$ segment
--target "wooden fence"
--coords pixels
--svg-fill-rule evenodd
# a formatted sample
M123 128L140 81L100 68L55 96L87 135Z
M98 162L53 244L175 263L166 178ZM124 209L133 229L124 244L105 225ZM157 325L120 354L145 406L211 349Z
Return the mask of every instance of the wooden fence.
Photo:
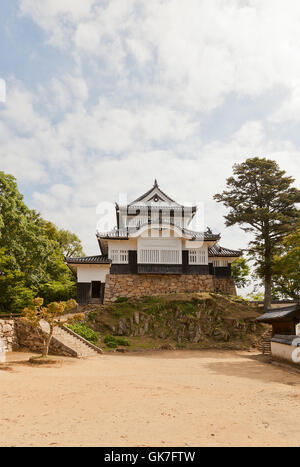
M17 318L21 317L21 313L7 313L9 314L0 313L0 320L2 319L4 320Z

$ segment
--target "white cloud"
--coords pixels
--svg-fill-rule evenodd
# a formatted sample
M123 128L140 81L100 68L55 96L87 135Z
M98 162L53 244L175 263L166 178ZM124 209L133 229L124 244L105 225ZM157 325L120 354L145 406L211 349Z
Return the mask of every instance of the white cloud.
M73 76L69 74L65 74L59 78L52 78L50 86L50 94L52 94L52 100L49 94L49 89L42 89L43 94L46 101L48 105L53 112L69 110L75 106L79 103L83 103L88 97L89 91L86 83L82 76Z
M92 24L86 24L82 23L78 25L76 31L74 41L77 48L87 52L92 52L96 53L99 47L100 41L99 33L96 27Z
M20 0L21 12L30 16L46 31L51 42L69 50L78 59L84 59L88 52L95 61L101 58L120 83L128 76L128 61L134 56L144 88L149 94L168 104L196 110L209 111L219 106L227 94L234 92L241 96L259 96L267 90L280 86L288 89L293 88L299 83L300 73L298 54L300 43L299 23L300 17L300 3L296 0L264 0L243 1L237 0L189 0L188 5L180 0L153 0L146 2L139 0L113 0L106 2L96 0L80 1Z
M97 222L96 207L99 202L117 200L119 192L128 192L129 198L134 198L147 189L157 177L163 189L176 199L206 202L206 224L223 233L225 245L235 247L245 246L245 236L237 229L224 230L223 218L224 208L212 201L212 195L224 189L226 177L231 175L233 164L253 155L265 156L275 159L294 176L299 177L299 148L290 141L281 141L276 133L267 133L265 121L269 117L275 123L291 119L298 121L300 69L298 58L300 42L300 5L298 1L262 0L189 0L188 4L179 0L111 0L107 2L95 0L19 0L21 14L31 17L46 33L47 40L74 59L74 67L58 76L51 76L48 83L42 83L35 94L16 82L10 83L7 104L0 108L0 156L3 169L16 175L19 181L33 185L33 206L59 225L74 230L83 239L87 254L97 251L94 233ZM206 117L216 108L221 112L224 99L233 96L258 102L263 94L277 88L285 89L289 97L270 115L241 118L238 130L229 128L225 138L211 137L207 143L203 129ZM212 134L216 125L227 127L221 116L211 120ZM242 99L238 110L244 111Z
M47 121L41 118L35 110L34 105L35 97L20 84L16 82L16 84L8 88L6 105L3 108L2 115L3 121L10 126L10 128L21 134L30 134L36 131L42 131L46 129L48 125Z
M64 48L68 48L68 38L70 34L74 34L74 25L88 17L90 13L95 0L44 0L41 2L38 0L20 0L19 4L21 14L29 16L49 34L50 42L54 45Z
M300 82L298 84L291 88L290 92L286 98L279 107L274 112L269 119L272 122L280 124L284 122L299 122L300 118Z

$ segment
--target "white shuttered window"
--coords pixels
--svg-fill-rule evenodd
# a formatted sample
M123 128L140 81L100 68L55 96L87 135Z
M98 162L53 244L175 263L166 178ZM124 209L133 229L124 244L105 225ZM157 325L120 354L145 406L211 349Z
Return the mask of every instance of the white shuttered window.
M181 251L177 250L168 250L140 249L139 252L139 263L142 264L182 264L181 257Z
M189 264L196 265L206 265L208 262L207 254L207 250L202 249L198 249L196 250L189 250Z
M111 250L111 254L110 254L112 262L116 264L127 264L128 262L128 250Z
M229 261L223 260L213 260L213 266L216 267L227 267L229 263L227 262Z

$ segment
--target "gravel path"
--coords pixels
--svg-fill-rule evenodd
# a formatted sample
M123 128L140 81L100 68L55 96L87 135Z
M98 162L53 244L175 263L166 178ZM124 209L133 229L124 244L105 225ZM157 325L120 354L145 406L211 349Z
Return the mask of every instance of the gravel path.
M19 363L10 364L11 371L0 371L0 446L217 446L300 446L300 375L261 362L255 354L228 351L176 352L114 355L110 354L84 360L63 359L62 363L54 367L34 367ZM10 360L23 360L28 357L24 354L9 355Z

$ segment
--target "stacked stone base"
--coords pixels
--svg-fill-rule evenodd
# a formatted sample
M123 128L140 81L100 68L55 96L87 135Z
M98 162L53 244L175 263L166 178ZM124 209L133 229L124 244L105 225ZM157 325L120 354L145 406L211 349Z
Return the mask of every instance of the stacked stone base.
M1 346L0 352L3 347L4 352L5 351L13 351L18 349L18 340L16 331L15 322L14 320L0 320L0 348Z
M204 292L216 292L231 295L236 295L236 291L234 282L232 278L215 278L211 275L112 275L107 275L106 280L104 300L104 304L108 304L114 302L120 297L135 298L139 298L147 296L156 296L168 294Z
M33 352L42 352L44 345L44 332L41 327L33 328L28 324L24 322L19 318L15 323L17 335L18 342L20 346L29 350ZM76 357L77 353L54 337L52 337L49 349L49 354L54 355L72 357Z
M227 277L229 278L223 277L225 278L216 278L215 281L215 290L216 292L221 294L228 295L236 296L237 294L235 283L232 277Z

